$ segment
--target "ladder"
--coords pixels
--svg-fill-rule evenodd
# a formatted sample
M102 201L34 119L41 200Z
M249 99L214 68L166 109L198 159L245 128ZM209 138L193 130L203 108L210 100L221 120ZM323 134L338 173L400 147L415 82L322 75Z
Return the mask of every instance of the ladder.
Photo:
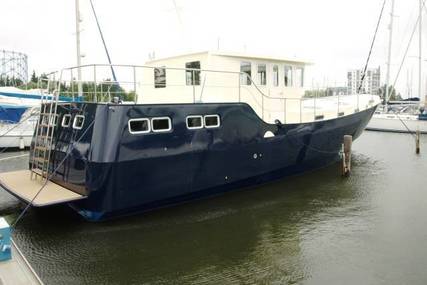
M33 145L31 161L31 179L36 179L40 177L42 181L49 178L50 170L49 164L51 156L54 132L55 128L58 123L58 117L57 110L59 95L58 89L53 90L53 94L49 94L49 83L48 81L47 92L42 91L41 98L40 116L36 127L34 144ZM60 87L60 83L58 81L58 88Z

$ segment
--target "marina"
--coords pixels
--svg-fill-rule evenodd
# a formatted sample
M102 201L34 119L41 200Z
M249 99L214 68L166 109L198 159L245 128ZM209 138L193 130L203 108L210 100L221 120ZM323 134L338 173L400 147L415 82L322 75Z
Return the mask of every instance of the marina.
M6 13L0 20L12 28L1 31L0 70L0 285L45 284L427 284L427 231L424 226L427 212L426 160L427 128L427 83L424 53L426 1L376 0L367 4L338 1L301 3L288 0L253 3L245 1L165 1L155 2L75 0L68 3L26 4L24 9L12 1L6 0L6 11L21 10L22 24ZM34 39L34 30L50 30ZM284 33L275 32L277 27L284 27Z

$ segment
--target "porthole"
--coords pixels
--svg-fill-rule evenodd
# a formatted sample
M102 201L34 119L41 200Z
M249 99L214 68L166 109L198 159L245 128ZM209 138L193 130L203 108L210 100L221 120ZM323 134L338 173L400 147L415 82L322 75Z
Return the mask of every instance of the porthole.
M156 117L158 118L153 118L151 119L151 123L152 131L155 132L167 132L171 130L172 130L172 128L171 119L168 117Z
M204 124L206 128L215 128L220 126L220 119L219 115L208 115L204 116Z
M65 116L64 114L61 125L63 127L69 127L71 122L71 116L70 114L66 114Z
M73 122L73 128L76 129L82 129L82 128L84 124L85 117L82 115L76 115Z
M199 129L203 128L203 117L199 115L200 116L188 116L186 119L186 125L188 129Z
M130 133L133 134L137 134L146 133L150 132L150 120L146 118L140 118L138 119L130 119L128 122L128 128Z

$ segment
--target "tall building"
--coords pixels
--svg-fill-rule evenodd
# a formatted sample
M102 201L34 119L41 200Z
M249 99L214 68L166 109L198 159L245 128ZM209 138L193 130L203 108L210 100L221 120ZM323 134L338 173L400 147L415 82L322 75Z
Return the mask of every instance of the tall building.
M381 76L380 67L377 68L367 69L366 74L361 87L360 93L364 93L377 95L380 93L379 90L381 86L380 84ZM347 86L349 94L355 94L357 93L362 79L363 69L356 69L348 71L347 77L348 81Z

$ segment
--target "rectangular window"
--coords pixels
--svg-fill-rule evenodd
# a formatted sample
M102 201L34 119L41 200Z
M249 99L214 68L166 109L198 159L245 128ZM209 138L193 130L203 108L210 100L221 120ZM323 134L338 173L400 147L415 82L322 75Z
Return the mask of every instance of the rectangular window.
M274 65L273 68L273 84L274 86L278 86L279 84L279 70L277 65Z
M129 133L130 132L132 134L149 133L150 131L150 123L149 119L145 118L140 118L138 119L130 119L128 122Z
M62 122L61 126L62 124L62 127L69 127L71 122L71 115L69 114L67 114L63 116Z
M76 115L73 122L73 128L76 129L82 129L84 123L85 117L82 115Z
M296 71L296 76L295 74L296 80L296 87L303 87L304 83L304 68L302 67L297 67L295 71Z
M156 118L152 118L151 121L152 131L155 132L166 132L171 130L172 128L171 123L171 119L168 117L158 117Z
M166 86L166 69L164 68L154 68L154 78L155 88L165 88Z
M292 67L290 66L285 66L284 69L284 81L285 87L291 87L293 86L292 79Z
M240 72L241 72L240 76L240 80L242 85L251 85L251 63L249 62L241 62L240 67Z
M267 79L266 70L266 64L258 64L257 72L258 80L259 85L266 85L267 82L266 77Z
M188 129L199 129L203 128L203 117L201 116L188 116L186 119L186 124Z
M186 85L200 85L200 61L192 61L194 62L189 62L185 64L186 72Z
M219 115L208 115L204 116L204 123L206 128L215 128L220 126L220 120Z

